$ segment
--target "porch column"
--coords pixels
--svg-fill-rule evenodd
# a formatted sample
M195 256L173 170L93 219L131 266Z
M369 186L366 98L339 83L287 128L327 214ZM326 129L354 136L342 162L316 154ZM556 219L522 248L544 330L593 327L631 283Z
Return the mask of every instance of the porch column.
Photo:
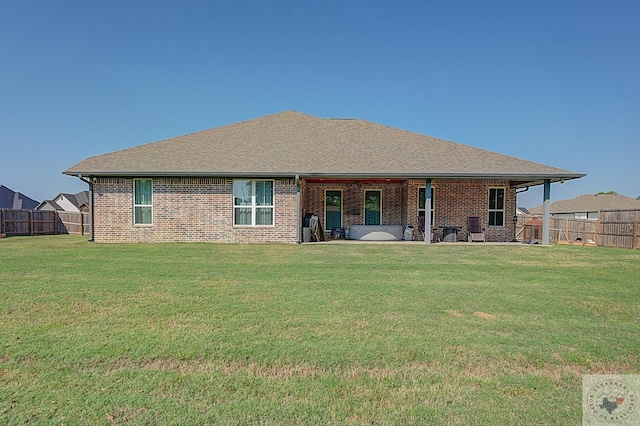
M550 180L546 179L544 182L543 207L543 212L542 241L542 245L549 245L550 225Z
M431 211L431 199L432 195L431 180L430 178L426 178L425 197L425 221L424 238L425 244L431 244Z
M297 206L296 211L296 239L298 244L302 243L301 232L302 232L301 213L301 185L300 176L296 174L295 178L296 192L296 202Z

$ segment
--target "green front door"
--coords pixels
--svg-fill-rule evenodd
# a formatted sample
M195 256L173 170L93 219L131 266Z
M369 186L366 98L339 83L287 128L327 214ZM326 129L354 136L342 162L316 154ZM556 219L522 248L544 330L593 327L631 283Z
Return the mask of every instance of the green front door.
M325 196L325 229L330 230L334 228L342 228L342 191L338 190L327 190Z
M366 190L365 193L365 207L364 211L365 221L365 225L381 225L381 190Z

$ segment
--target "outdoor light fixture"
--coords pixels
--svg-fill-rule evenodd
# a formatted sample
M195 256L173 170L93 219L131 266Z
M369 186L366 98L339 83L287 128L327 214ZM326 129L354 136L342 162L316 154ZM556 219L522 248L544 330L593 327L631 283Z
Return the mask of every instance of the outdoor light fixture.
M516 231L517 231L516 227L518 220L518 216L516 213L513 217L514 229L514 236L512 240L512 242L518 242L517 238L516 237Z

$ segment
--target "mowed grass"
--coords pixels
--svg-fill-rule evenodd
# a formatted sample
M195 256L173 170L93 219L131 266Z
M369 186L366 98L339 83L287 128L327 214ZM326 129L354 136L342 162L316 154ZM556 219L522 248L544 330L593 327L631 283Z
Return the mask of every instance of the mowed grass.
M11 237L0 240L0 423L5 424L311 424L458 424L463 425L580 424L582 374L640 374L640 252L605 248L467 245L340 245L96 244L78 236Z

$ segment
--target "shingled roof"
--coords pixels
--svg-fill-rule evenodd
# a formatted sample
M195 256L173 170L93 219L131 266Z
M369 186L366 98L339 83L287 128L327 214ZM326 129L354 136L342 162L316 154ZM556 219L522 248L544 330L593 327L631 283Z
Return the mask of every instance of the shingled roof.
M596 212L604 210L613 210L640 209L640 200L617 194L585 194L572 199L562 200L556 201L550 204L550 214L575 213L581 213ZM529 210L533 214L542 214L544 206L540 205Z
M545 179L556 181L578 178L584 175L424 135L358 119L330 119L320 118L293 111L286 111L280 113L173 138L86 159L62 173L75 176L159 176L282 177L299 175L303 177L387 177L474 178L495 178L508 179L528 185L540 183Z
M35 209L39 203L27 196L19 192L16 192L7 187L3 185L0 185L0 209L21 209L28 210Z

